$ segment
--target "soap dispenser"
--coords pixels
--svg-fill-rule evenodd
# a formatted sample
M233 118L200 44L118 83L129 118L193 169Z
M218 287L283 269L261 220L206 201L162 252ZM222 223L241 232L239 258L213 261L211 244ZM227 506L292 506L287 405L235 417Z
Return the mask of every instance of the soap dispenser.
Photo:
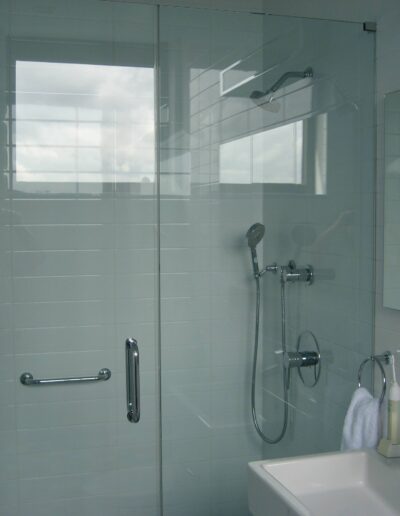
M400 457L400 387L397 381L394 355L391 356L392 374L393 378L391 384L388 397L388 434L387 439L381 439L378 448L378 452L388 458Z

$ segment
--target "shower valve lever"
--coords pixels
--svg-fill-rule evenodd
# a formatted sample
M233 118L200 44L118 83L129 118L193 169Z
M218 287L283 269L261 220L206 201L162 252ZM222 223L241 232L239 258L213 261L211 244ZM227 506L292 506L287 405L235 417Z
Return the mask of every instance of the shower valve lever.
M307 265L298 269L294 260L290 260L287 266L281 266L281 280L285 282L304 282L311 286L314 280L314 271L312 265Z
M287 352L284 356L284 362L285 368L289 369L295 367L299 368L300 367L307 367L316 366L319 362L320 358L319 353L312 351L304 351L302 352Z

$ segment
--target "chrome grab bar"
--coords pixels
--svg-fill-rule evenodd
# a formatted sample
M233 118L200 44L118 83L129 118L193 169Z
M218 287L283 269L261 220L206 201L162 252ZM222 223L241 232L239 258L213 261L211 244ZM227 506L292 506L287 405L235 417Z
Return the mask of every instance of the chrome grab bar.
M140 419L140 382L139 359L139 352L137 342L134 338L127 338L125 344L126 370L126 382L127 404L127 417L130 423L137 423Z
M83 383L92 382L107 381L111 376L111 372L108 368L104 368L99 371L98 376L76 377L59 378L41 379L35 379L31 373L27 372L23 373L20 377L20 382L24 385L28 386L47 385L57 384L74 383Z

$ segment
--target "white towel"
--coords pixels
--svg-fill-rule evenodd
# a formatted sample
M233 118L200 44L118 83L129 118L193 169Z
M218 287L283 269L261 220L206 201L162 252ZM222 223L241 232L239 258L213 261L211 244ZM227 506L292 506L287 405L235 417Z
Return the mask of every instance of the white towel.
M373 397L367 389L361 387L356 389L353 395L347 412L345 417L343 431L341 446L341 450L348 450L366 448L376 448L380 436L379 399Z

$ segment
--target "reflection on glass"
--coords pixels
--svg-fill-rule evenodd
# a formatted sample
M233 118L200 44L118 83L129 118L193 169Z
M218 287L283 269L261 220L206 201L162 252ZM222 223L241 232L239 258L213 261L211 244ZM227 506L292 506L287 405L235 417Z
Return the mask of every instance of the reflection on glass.
M241 184L259 183L300 185L303 181L303 120L281 126L225 143L220 146L220 183Z
M243 64L241 59L220 72L220 96L225 95L252 80L256 77L256 69L250 68L243 69L238 67ZM253 53L252 59L255 63L256 60Z
M326 113L315 116L315 154L314 158L315 164L315 195L327 195L327 163L328 155L327 157L328 127L328 115Z
M16 61L15 135L15 166L17 182L76 183L117 182L154 183L154 72L152 68L23 61Z
M384 219L384 274L383 297L383 306L390 308L400 310L400 278L398 273L400 262L400 92L397 91L386 94L384 102L384 144L385 178Z

